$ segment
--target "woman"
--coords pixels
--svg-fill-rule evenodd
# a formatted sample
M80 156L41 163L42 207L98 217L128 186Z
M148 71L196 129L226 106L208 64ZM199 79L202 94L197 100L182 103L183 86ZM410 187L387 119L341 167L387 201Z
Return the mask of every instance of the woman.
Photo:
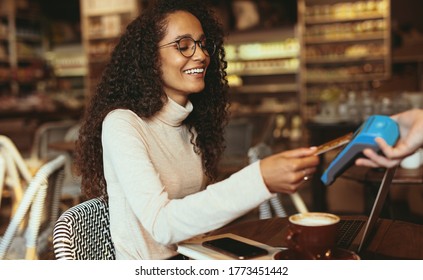
M88 198L102 195L108 197L110 213L111 232L118 259L167 259L177 255L175 243L220 227L253 209L277 192L293 193L299 188L304 177L313 173L318 162L314 148L302 148L274 155L247 167L221 182L215 182L218 161L224 149L223 133L227 118L227 86L223 44L223 33L221 27L202 1L159 0L143 11L142 15L130 23L113 52L98 88L89 105L81 128L77 154L77 165L82 176L83 191Z

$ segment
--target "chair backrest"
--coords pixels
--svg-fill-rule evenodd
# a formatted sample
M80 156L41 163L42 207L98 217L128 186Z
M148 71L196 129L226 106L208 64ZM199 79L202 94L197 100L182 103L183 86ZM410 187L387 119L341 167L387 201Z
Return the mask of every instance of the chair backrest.
M17 209L10 222L3 236L0 240L0 259L9 258L14 259L18 258L33 259L38 259L38 250L47 248L47 241L49 236L51 236L51 232L58 215L60 198L64 175L65 159L64 155L61 155L49 161L42 166L31 180L24 193L22 199L18 204ZM10 254L11 256L7 256L9 248L17 249L12 243L18 247L17 252L25 252L25 256L19 256L15 254ZM17 243L13 242L19 237L22 242ZM20 228L25 220L25 227Z
M32 175L21 154L12 140L8 137L4 135L0 135L0 156L2 159L4 165L2 169L4 173L3 174L3 183L11 188L14 194L14 198L16 203L17 203L21 200L24 189L23 183L28 184L33 176Z
M51 149L47 146L52 142L63 141L68 132L71 128L77 124L77 122L73 120L66 120L62 121L57 121L44 123L38 127L35 133L33 142L31 150L30 158L37 159L42 159L54 156L60 153L60 152Z
M27 160L28 165L32 166L36 166L47 158L63 154L66 156L67 160L65 168L65 176L62 197L66 200L72 199L72 206L79 202L81 194L80 189L80 184L81 178L73 172L73 154L51 148L50 145L55 142L71 142L77 140L79 134L80 122L73 120L64 120L62 121L53 121L44 123L38 127L35 134L30 156ZM67 209L69 205L62 203L63 209Z
M79 135L79 131L81 127L81 122L80 124L79 122L75 124L67 130L65 135L64 136L64 140L67 141L76 141L78 139Z
M1 208L2 196L3 194L4 182L6 170L6 165L5 160L0 151L0 210Z
M72 207L64 212L59 218L55 225L53 233L53 242L54 252L56 259L77 260L111 260L115 259L115 249L111 238L108 205L104 199L100 198L94 198Z
M281 194L274 196L268 201L262 203L259 207L259 215L260 219L266 219L272 217L272 212L271 208L273 208L273 212L279 217L284 217L289 216L278 196L283 195ZM256 161L264 158L272 154L272 149L266 143L260 142L248 150L249 162L252 163ZM309 212L302 198L298 192L296 193L290 194L293 203L298 212L302 213Z

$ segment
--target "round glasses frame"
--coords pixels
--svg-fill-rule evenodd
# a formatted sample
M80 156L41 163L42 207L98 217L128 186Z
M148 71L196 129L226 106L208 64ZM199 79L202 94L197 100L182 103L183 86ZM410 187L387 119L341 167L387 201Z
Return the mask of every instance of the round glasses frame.
M177 40L159 46L159 48L167 47L176 44L179 51L184 57L188 58L192 57L195 53L197 44L206 56L211 56L215 53L216 49L216 46L214 42L207 42L205 38L203 38L199 40L194 40L193 38L189 37L184 37ZM187 44L187 47L183 46L181 48L181 41L183 41L184 40L188 40L189 44ZM205 44L206 43L205 47L203 44Z

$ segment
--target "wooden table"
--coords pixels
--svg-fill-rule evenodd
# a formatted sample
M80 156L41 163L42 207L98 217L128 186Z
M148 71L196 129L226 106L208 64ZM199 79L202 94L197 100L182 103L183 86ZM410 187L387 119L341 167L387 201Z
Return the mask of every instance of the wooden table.
M382 219L382 221L385 221L384 226L378 227L371 240L368 247L364 251L360 253L360 258L365 259L423 259L423 225L419 225L401 221ZM286 218L273 218L271 219L249 221L231 225L222 228L209 233L212 235L231 233L235 234L275 247L287 247L284 238L288 222Z

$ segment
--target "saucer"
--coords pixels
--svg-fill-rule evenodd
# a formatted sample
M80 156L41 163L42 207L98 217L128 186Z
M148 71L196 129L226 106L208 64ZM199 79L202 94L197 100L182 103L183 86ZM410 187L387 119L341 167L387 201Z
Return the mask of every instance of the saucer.
M335 249L334 249L329 257L321 258L321 260L360 260L360 257L355 253L345 249L337 248ZM310 259L300 253L291 249L287 249L279 252L275 254L273 258L276 260L305 260Z

